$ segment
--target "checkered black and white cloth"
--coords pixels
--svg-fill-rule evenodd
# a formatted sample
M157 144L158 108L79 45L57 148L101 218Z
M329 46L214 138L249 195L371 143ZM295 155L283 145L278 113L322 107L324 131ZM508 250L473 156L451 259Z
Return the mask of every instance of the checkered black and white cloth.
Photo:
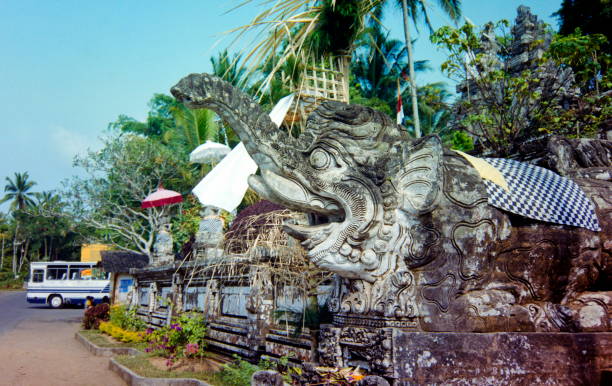
M500 171L506 180L509 191L488 180L483 180L489 195L488 200L489 204L504 210L533 219L549 222L587 228L593 231L601 231L593 205L579 186L572 181L546 169L532 165L507 159L491 158L483 158L489 163Z

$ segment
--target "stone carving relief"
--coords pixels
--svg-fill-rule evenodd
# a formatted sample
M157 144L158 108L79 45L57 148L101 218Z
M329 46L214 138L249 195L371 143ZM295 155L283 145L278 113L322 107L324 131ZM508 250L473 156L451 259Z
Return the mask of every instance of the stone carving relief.
M305 132L297 139L274 126L264 111L245 94L217 78L206 74L192 74L179 82L172 90L174 97L191 107L213 109L234 128L261 169L261 175L250 176L249 183L262 197L296 210L316 214L319 221L310 225L286 225L285 230L301 242L310 260L319 267L337 273L330 306L336 325L348 328L395 327L419 331L568 331L579 328L580 307L593 307L595 300L579 303L581 294L591 290L608 275L605 267L611 253L611 202L593 198L602 232L544 223L512 216L489 205L485 187L479 174L462 156L443 148L439 137L429 136L414 140L406 139L396 124L385 115L369 108L327 101L309 116ZM589 197L610 197L612 182L598 179L596 184L583 180L576 180Z

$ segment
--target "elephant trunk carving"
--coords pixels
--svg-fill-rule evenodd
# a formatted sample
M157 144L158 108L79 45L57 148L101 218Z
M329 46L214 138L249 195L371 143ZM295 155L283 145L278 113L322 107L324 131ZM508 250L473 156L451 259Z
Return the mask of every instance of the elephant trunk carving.
M600 181L583 188L594 200L602 228L599 233L573 227L550 224L518 218L489 205L487 191L479 174L461 155L443 148L439 137L431 136L412 141L404 139L398 126L384 114L365 107L334 102L324 102L308 118L305 132L296 139L276 127L262 109L247 96L221 80L206 74L192 74L180 81L172 90L173 96L191 108L209 108L220 114L235 130L261 169L261 176L251 176L248 183L262 196L291 208L316 215L323 220L310 226L286 226L286 231L301 241L311 261L320 267L338 274L330 306L339 325L392 326L424 331L566 331L574 329L609 329L607 311L612 304L611 294L596 287L611 255L610 240L612 206L609 181ZM585 319L584 307L599 307L606 316L595 322Z

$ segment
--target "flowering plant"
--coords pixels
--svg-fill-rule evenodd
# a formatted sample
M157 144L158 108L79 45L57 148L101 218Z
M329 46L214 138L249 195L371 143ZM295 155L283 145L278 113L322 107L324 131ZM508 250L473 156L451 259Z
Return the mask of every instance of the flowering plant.
M169 326L165 326L156 330L149 329L145 332L149 345L145 350L147 352L152 352L162 356L168 359L167 365L171 366L173 361L177 356L194 357L203 354L203 349L205 345L206 328L204 320L202 316L198 314L182 314L179 318L175 319Z

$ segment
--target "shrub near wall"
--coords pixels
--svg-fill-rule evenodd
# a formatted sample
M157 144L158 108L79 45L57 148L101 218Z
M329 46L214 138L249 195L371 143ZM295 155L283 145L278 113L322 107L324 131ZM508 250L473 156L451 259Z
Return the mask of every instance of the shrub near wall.
M129 331L117 326L110 322L100 322L99 326L99 330L122 342L127 343L138 343L144 340L144 332Z
M110 322L116 326L122 329L130 331L144 331L147 327L146 323L136 315L136 308L129 308L123 305L113 305L110 310Z
M82 323L83 329L98 329L101 322L109 320L109 312L110 306L106 303L102 303L95 306L91 307L85 311Z

